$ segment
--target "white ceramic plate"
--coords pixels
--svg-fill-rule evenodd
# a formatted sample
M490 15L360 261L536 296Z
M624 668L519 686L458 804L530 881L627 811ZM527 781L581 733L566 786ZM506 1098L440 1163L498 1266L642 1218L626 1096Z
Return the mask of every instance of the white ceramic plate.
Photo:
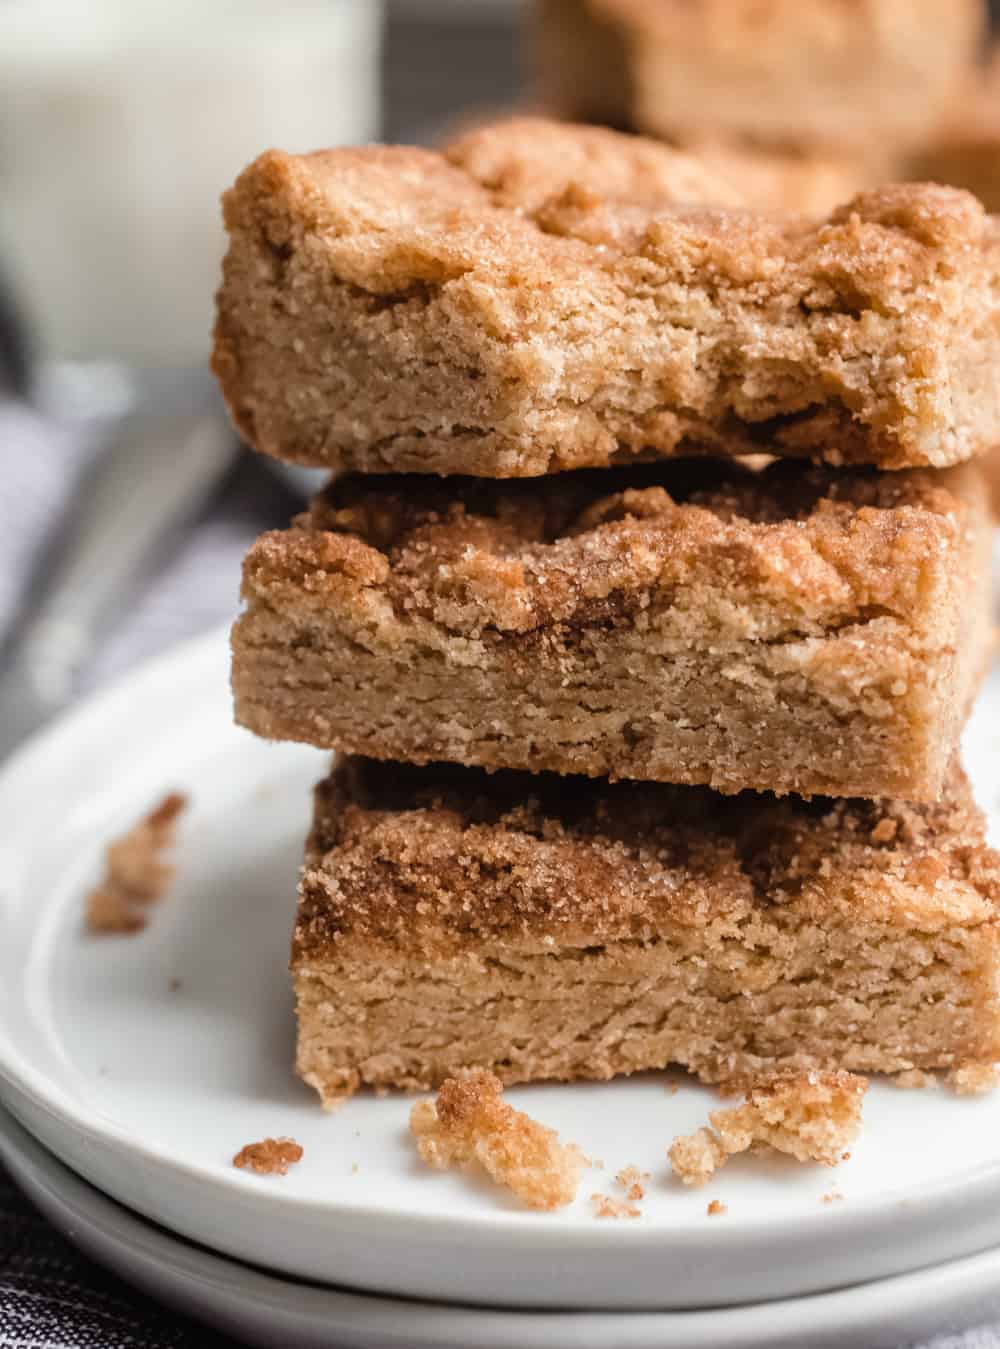
M226 1254L319 1281L400 1294L522 1307L633 1308L702 1307L799 1294L895 1273L1000 1244L1000 1097L972 1100L875 1084L866 1100L864 1129L850 1162L833 1171L762 1159L734 1161L708 1190L687 1192L669 1179L664 1150L672 1137L703 1122L717 1096L691 1083L671 1096L661 1075L597 1085L535 1087L511 1092L511 1099L604 1162L604 1172L587 1172L577 1205L553 1215L525 1212L503 1192L459 1174L434 1174L418 1164L406 1130L409 1101L362 1095L331 1116L291 1074L293 1023L286 965L297 861L309 814L308 790L326 758L307 749L266 745L231 727L225 638L217 635L180 648L67 718L28 747L0 775L0 921L0 1084L12 1111L58 1156L113 1197L180 1233ZM167 789L189 790L194 804L182 824L178 883L141 937L94 939L81 931L81 897L99 873L102 846ZM969 735L969 765L996 823L1000 685L994 678ZM640 1220L597 1221L588 1200L628 1163L653 1173ZM285 1178L261 1178L234 1170L230 1158L248 1140L290 1134L305 1146L305 1160ZM726 1217L707 1218L706 1202L715 1196L729 1205ZM844 1199L820 1202L835 1185Z
M707 1311L584 1313L501 1311L371 1296L280 1279L185 1243L114 1203L54 1159L4 1112L0 1111L0 1159L46 1216L78 1246L147 1293L250 1344L287 1349L463 1349L610 1349L803 1349L888 1349L1000 1317L1000 1252L996 1249L911 1274L809 1297Z

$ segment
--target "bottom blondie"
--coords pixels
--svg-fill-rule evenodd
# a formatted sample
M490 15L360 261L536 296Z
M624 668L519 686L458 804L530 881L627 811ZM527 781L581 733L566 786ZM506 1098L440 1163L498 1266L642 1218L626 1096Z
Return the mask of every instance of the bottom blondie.
M997 915L1000 857L985 845L983 821L958 768L938 804L717 795L706 789L437 766L416 767L346 757L317 789L292 952L299 1024L297 1070L329 1105L362 1085L427 1089L466 1068L488 1069L504 1082L593 1078L682 1064L710 1083L779 1070L911 1071L985 1065L1000 1057L1000 953Z

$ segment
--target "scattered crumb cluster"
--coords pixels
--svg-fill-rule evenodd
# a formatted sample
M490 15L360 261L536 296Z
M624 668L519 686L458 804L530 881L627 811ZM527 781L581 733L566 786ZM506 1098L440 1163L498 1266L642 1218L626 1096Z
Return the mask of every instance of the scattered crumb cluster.
M618 1172L615 1178L616 1184L625 1191L627 1199L633 1202L641 1201L645 1196L644 1182L650 1179L650 1172L642 1173L635 1165L630 1165Z
M258 1174L271 1174L286 1175L290 1165L298 1163L303 1155L303 1149L294 1139L281 1137L277 1139L267 1138L261 1141L245 1145L233 1159L233 1166L240 1169L248 1169Z
M101 882L87 897L85 911L86 927L95 933L135 933L146 926L148 907L162 897L174 876L174 867L163 860L162 854L174 844L177 819L187 803L183 794L171 793L123 836L106 847L105 872Z
M591 1195L591 1201L594 1207L594 1215L599 1218L637 1218L642 1215L638 1203L645 1198L645 1184L650 1178L650 1173L640 1171L638 1167L631 1165L620 1170L615 1177L615 1183L625 1194L624 1200L612 1196L595 1193Z
M743 1106L710 1113L711 1128L702 1127L693 1134L675 1139L668 1152L673 1171L686 1185L703 1185L731 1156L761 1144L792 1156L801 1162L814 1161L834 1166L856 1135L860 1124L862 1099L867 1088L867 1080L846 1072L805 1072L772 1076L750 1086Z
M502 1101L502 1083L490 1072L476 1071L444 1081L435 1101L419 1101L411 1110L410 1125L421 1159L434 1168L444 1170L457 1165L479 1165L499 1184L508 1187L531 1208L548 1210L568 1205L575 1197L584 1160L578 1148L559 1142L557 1133Z
M641 1210L635 1205L612 1196L595 1193L591 1197L595 1217L602 1219L607 1218L617 1219L622 1218L637 1218L641 1216Z

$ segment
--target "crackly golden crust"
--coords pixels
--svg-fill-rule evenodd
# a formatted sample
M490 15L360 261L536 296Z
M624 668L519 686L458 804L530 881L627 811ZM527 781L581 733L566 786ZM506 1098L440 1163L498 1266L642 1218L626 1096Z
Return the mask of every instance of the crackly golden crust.
M775 463L758 472L735 465L697 461L680 465L588 472L498 486L480 480L356 476L333 483L292 530L265 535L248 556L246 592L278 599L283 586L335 591L344 576L366 587L383 586L394 612L427 614L457 633L524 632L549 624L614 620L649 608L655 590L677 586L686 568L700 567L734 593L744 591L788 605L789 627L818 633L872 609L911 610L928 584L927 556L952 552L957 562L982 513L983 486L974 470L885 474L834 471Z
M233 678L238 719L257 733L413 762L433 760L708 784L725 791L755 788L926 799L937 793L985 659L989 630L990 531L979 470L969 466L943 473L838 473L777 463L757 474L730 463L689 463L563 475L538 482L491 485L474 479L346 478L333 485L292 530L262 536L244 564L245 613L233 631Z
M430 956L454 944L585 939L591 944L623 940L653 931L666 919L694 929L738 923L756 909L778 904L812 916L874 918L887 924L933 931L993 922L1000 893L1000 861L984 840L982 816L957 770L943 802L923 808L899 802L784 798L751 792L724 798L706 790L638 783L596 784L589 780L436 766L421 768L346 757L317 789L315 822L308 846L292 963L321 957L349 936L355 950L396 946Z
M673 137L709 132L764 145L802 150L853 145L865 150L874 138L895 144L910 143L926 134L973 63L985 22L985 6L978 0L840 0L700 0L696 5L677 0L542 0L538 5L538 55L540 95L564 114Z
M519 118L465 136L443 155L401 147L336 150L298 157L268 151L246 170L224 201L231 241L221 289L213 364L236 423L253 445L282 458L334 467L512 477L695 451L745 453L765 443L773 453L896 466L956 463L1000 438L1000 399L991 373L996 358L998 234L973 198L954 190L920 185L889 186L861 194L823 221L768 216L718 202L734 189L668 148L595 129Z
M486 1068L505 1082L598 1077L681 1063L707 1081L755 1079L774 1070L900 1072L986 1065L1000 1056L997 904L1000 899L1000 858L985 845L983 820L958 772L939 806L771 798L751 793L724 799L703 790L478 771L344 760L317 790L315 822L307 849L292 956L299 1015L298 1071L331 1103L362 1083L424 1089L463 1069Z

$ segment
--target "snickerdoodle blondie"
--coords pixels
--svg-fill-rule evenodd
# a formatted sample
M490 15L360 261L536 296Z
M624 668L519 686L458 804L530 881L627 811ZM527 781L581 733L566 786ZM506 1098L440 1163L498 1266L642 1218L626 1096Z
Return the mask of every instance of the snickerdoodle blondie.
M940 803L933 806L745 794L726 798L698 789L434 766L424 768L345 758L319 787L302 878L292 957L298 1016L297 1071L330 1104L363 1084L424 1090L465 1069L485 1068L507 1083L546 1079L602 1078L678 1063L708 1081L750 1079L778 1070L906 1072L988 1064L1000 1056L1000 857L984 844L984 823L957 768Z
M770 147L812 150L853 145L865 151L875 142L910 143L927 133L974 63L986 18L984 0L541 0L537 6L539 94L546 103L561 114L649 132L683 141L707 132Z
M705 784L727 793L744 789L933 800L941 785L984 664L988 644L991 523L979 465L888 473L774 463L758 472L731 461L698 459L501 483L465 478L350 476L333 483L291 529L262 535L245 560L243 589L247 607L233 630L233 681L238 722L260 735L410 762L432 761Z
M822 221L760 213L732 203L733 188L697 161L651 141L541 120L519 119L471 132L442 154L403 147L339 149L299 157L268 151L246 170L224 200L230 242L218 304L214 366L236 425L255 447L287 460L336 468L513 477L693 452L748 453L765 443L770 453L893 467L954 464L1000 442L1000 230L970 194L931 185L894 185L863 192Z

